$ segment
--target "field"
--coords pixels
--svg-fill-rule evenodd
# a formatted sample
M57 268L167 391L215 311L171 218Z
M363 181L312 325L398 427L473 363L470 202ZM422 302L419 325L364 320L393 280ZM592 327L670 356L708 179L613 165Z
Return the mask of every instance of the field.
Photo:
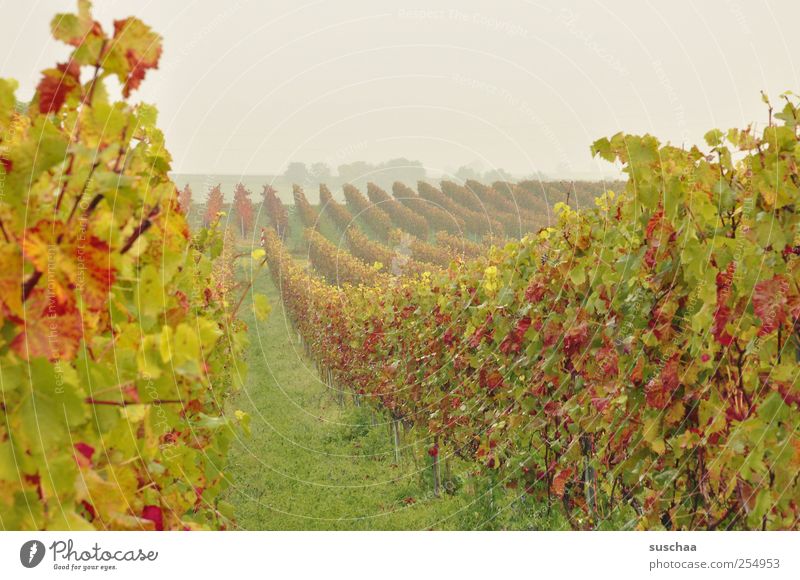
M388 417L367 407L356 407L349 392L341 406L338 394L327 387L303 349L282 308L276 306L266 322L258 324L251 314L244 316L250 330L249 378L242 392L236 395L232 404L252 416L252 435L239 438L231 449L229 470L231 483L226 499L235 509L237 529L301 530L306 529L336 530L509 529L568 529L567 523L545 507L525 500L525 494L516 494L472 474L468 463L460 462L452 469L460 471L459 486L435 498L429 457L414 460L414 450L402 444L397 461ZM264 278L257 285L257 290L264 293L273 304L280 304L280 297L271 280Z
M247 385L234 403L253 417L252 437L240 439L233 447L230 460L231 486L228 499L236 508L236 527L244 529L407 529L450 528L457 524L462 511L469 508L466 502L450 497L435 502L419 480L421 476L404 449L401 463L396 463L388 425L367 408L355 408L349 397L346 407L339 406L337 396L328 390L317 374L313 362L307 358L279 306L262 326L253 324L250 374ZM263 292L277 305L280 298L269 279L262 280Z
M0 78L0 528L11 530L331 530L797 530L800 524L800 97L787 92L775 104L764 95L765 125L710 131L693 147L671 145L651 135L613 134L590 145L593 157L623 169L622 181L423 179L413 181L293 184L290 193L253 180L197 185L176 182L155 107L130 99L161 56L161 37L135 17L117 21L107 33L82 1L78 14L56 16L50 31L71 51L66 62L45 70L30 102L19 100L17 82Z

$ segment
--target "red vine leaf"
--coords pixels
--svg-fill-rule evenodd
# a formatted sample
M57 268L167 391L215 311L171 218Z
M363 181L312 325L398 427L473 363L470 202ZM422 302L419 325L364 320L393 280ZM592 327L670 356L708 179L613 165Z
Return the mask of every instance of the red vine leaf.
M789 287L788 281L781 276L776 276L771 279L762 281L755 285L753 297L753 304L755 313L762 321L759 336L772 333L786 320L787 302L787 295Z

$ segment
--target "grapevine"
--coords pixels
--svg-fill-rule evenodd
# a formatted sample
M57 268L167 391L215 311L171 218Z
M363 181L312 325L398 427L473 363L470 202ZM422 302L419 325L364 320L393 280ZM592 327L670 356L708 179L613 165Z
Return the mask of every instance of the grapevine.
M244 327L221 300L213 300L217 279L213 272L222 246L219 231L212 226L191 239L175 185L169 178L170 158L152 106L132 103L130 98L150 70L158 67L162 39L136 17L116 21L110 34L92 17L90 2L80 1L77 14L58 14L51 23L53 36L73 48L66 62L44 71L33 100L27 108L16 101L14 81L0 80L0 165L4 190L0 207L0 251L4 268L0 292L3 331L0 359L0 525L6 529L195 529L228 527L232 512L219 496L226 484L224 473L227 448L236 431L246 428L247 415L225 410L226 396L243 380ZM110 103L104 84L111 77L121 83L123 100Z
M268 185L264 185L262 193L264 207L271 226L277 233L281 239L285 239L289 232L288 211L276 194L276 190Z
M470 200L461 198L456 200L426 182L419 182L417 187L419 195L430 203L463 220L467 232L477 235L493 234L502 235L504 231L502 225L482 210L476 210L481 206L476 202L470 202Z
M432 231L445 231L452 234L460 235L465 231L465 227L463 219L422 198L411 188L399 182L394 182L392 190L394 198L418 215L425 216L429 226Z
M340 231L345 231L353 224L354 218L345 206L335 201L328 187L321 183L319 190L320 194L320 213L329 217Z
M203 225L207 227L216 221L224 208L224 197L221 188L221 183L209 189L207 195L205 205L205 211L203 221Z
M255 213L250 191L240 182L235 186L234 193L233 208L236 219L237 228L241 236L244 237L253 230L255 218Z
M597 196L594 206L576 211L564 203L556 205L557 224L523 240L495 248L478 260L403 283L354 288L338 293L335 308L319 296L308 337L324 327L341 334L325 339L339 345L309 343L321 366L335 368L338 383L348 385L408 424L437 454L454 452L561 511L575 529L592 528L621 509L639 529L796 529L800 523L800 490L796 474L800 464L800 396L797 392L800 345L800 264L796 251L800 225L796 212L799 177L796 163L798 111L795 101L790 100L761 134L750 128L708 132L706 152L660 144L654 137L619 134L594 143L594 154L621 162L629 178L624 191Z
M344 184L343 190L348 207L351 213L357 218L361 218L367 226L377 238L384 242L388 240L390 231L393 229L391 220L387 213L378 205L372 203L356 188L349 184Z
M317 229L319 226L319 216L316 210L311 205L306 196L301 186L295 184L293 187L293 193L294 205L297 212L304 227L308 228Z
M378 206L388 214L395 226L425 241L428 237L428 225L424 216L413 211L392 197L387 193L376 185L370 182L367 186L367 194L370 201Z
M191 209L192 199L193 194L190 186L187 183L184 188L180 191L179 198L179 203L181 210L184 214L188 216Z

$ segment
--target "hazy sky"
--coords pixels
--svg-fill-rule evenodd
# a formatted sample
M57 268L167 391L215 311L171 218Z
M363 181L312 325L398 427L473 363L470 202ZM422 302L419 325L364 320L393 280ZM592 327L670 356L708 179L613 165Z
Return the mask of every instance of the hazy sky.
M356 160L375 162L402 156L422 161L431 173L446 172L467 164L527 173L538 170L550 174L610 174L611 166L588 155L592 140L620 131L652 133L672 142L697 142L710 127L725 128L767 119L758 91L763 89L775 97L787 88L800 93L800 1L700 0L579 2L438 0L417 3L379 0L169 1L100 0L94 14L108 30L113 19L136 14L165 37L161 70L150 73L137 97L157 104L177 172L245 174L279 172L291 160L327 162L333 166ZM67 48L49 38L49 22L54 12L74 10L73 1L0 0L0 76L18 78L21 98L30 99L39 71L64 58Z

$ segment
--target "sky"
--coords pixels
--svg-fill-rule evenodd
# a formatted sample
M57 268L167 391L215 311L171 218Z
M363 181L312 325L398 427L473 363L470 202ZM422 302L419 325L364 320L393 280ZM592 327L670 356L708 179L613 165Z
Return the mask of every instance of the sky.
M759 91L764 90L776 100L785 89L800 92L800 4L797 0L617 1L430 0L417 3L379 0L165 1L99 0L94 15L109 30L114 20L135 14L165 37L161 69L150 73L135 98L157 105L177 173L249 175L281 172L290 161L325 162L333 167L358 160L375 163L400 157L422 161L430 174L446 175L467 164L484 171L501 168L519 175L541 172L552 177L608 177L616 170L605 161L592 159L588 149L595 139L618 132L649 133L676 144L699 144L706 130L766 122L767 115ZM56 12L75 11L75 1L0 0L0 76L19 79L19 98L30 99L41 70L65 59L68 48L49 37L49 22Z

